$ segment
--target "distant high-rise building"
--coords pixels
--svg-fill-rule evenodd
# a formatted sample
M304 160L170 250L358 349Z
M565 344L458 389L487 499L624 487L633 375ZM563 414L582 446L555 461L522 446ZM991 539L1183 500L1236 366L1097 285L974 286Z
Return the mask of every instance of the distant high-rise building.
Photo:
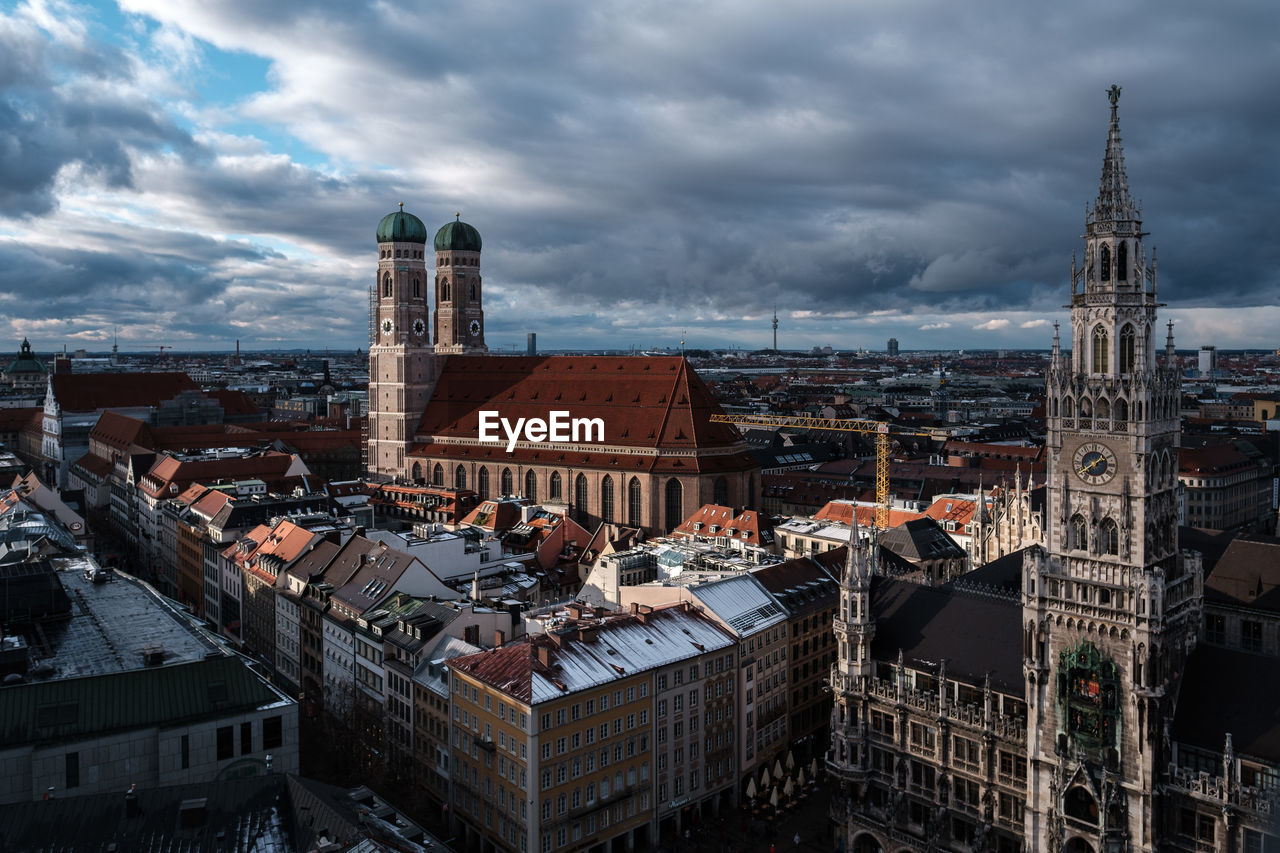
M775 307L772 321L773 337L773 350L776 352L778 348L777 339L777 331L779 322L776 311L776 304Z
M887 343L887 352L890 357L895 357L899 355L899 342L897 338L890 338Z
M536 338L536 333L532 332L527 333L527 356L535 356L537 353Z
M1202 378L1212 378L1216 373L1218 366L1216 347L1211 345L1205 345L1200 348L1199 352L1198 365L1199 373Z

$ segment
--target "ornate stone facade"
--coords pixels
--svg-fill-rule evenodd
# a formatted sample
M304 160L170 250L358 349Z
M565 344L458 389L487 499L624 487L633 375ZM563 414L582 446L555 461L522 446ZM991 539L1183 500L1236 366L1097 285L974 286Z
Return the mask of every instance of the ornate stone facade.
M845 849L1087 852L1179 850L1259 851L1280 849L1280 727L1274 716L1280 658L1198 644L1204 598L1202 554L1179 548L1177 520L1178 375L1170 326L1161 363L1152 344L1157 304L1155 262L1144 253L1139 210L1129 197L1117 117L1118 87L1112 87L1110 124L1098 200L1086 218L1085 263L1072 269L1071 354L1064 353L1056 330L1047 382L1047 495L1040 518L1020 496L1013 526L1043 523L1044 543L1024 550L1018 595L1004 596L988 588L915 589L877 573L875 556L861 542L851 547L835 629L841 655L832 675L835 702L829 768L841 787L832 808ZM1250 606L1275 608L1258 598Z

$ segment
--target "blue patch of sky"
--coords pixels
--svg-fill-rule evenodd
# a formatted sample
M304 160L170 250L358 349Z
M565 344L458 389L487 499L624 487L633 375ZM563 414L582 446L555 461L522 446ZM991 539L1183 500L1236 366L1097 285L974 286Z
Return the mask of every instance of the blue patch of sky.
M195 39L201 53L202 66L191 82L197 106L225 106L232 115L237 103L269 88L270 60L247 52L222 50L206 41ZM93 36L129 52L144 52L146 42L159 28L159 24L148 17L124 14L113 0L92 0L88 5L94 10L90 31ZM228 123L217 128L221 132L260 140L269 152L284 154L300 165L317 168L331 167L330 159L290 134L285 127L253 120L241 120ZM175 111L170 117L191 133L198 130L187 118Z

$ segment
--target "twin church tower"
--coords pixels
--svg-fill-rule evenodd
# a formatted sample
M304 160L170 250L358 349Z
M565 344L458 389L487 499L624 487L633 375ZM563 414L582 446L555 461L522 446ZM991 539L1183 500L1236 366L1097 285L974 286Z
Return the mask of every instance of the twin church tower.
M426 265L427 230L421 219L405 211L401 209L385 216L377 226L378 262L373 309L374 326L370 348L369 470L387 473L403 471L405 450L436 381L437 355L486 353L480 260L482 241L477 229L459 219L445 224L436 232L433 242L435 269L433 278ZM427 296L428 284L434 289L435 309L433 316Z

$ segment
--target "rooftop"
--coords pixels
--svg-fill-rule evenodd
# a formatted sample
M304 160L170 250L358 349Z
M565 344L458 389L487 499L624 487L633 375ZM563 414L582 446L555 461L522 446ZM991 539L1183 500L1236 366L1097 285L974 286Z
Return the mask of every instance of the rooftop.
M51 559L60 582L72 602L72 615L69 621L46 625L43 630L45 643L32 645L32 669L46 671L45 679L60 679L123 672L146 667L143 651L161 649L165 664L202 660L210 652L221 653L222 647L187 614L146 584L120 573L109 573L107 582L95 584L85 577L85 570L95 565L86 557L68 557Z

